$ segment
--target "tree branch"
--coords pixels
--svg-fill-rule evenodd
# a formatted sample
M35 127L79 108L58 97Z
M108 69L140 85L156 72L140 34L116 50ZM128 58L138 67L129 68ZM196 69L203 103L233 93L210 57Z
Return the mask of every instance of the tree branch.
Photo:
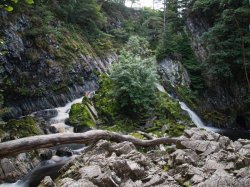
M132 143L137 146L141 146L145 147L154 146L161 144L176 144L183 140L182 139L165 137L151 140L141 140L128 135L122 135L117 133L101 130L93 130L83 133L63 133L46 135L42 135L23 138L6 142L0 143L0 159L5 157L10 156L24 152L30 151L35 149L52 147L56 145L73 143L78 144L88 144L103 139L112 141L117 142L128 141Z

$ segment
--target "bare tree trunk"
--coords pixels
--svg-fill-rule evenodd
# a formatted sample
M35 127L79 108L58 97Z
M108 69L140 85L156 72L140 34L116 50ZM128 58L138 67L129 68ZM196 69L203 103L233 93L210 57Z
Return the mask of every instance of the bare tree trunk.
M141 140L128 135L122 135L117 133L101 130L93 130L83 133L63 133L46 135L42 135L23 138L6 142L0 143L0 159L5 157L10 156L24 152L30 151L35 149L52 147L56 145L73 143L78 144L87 144L95 142L101 139L109 140L116 142L128 141L133 143L133 145L146 147L151 146L155 146L161 144L170 144L174 143L175 144L180 143L183 139L165 137L151 140Z

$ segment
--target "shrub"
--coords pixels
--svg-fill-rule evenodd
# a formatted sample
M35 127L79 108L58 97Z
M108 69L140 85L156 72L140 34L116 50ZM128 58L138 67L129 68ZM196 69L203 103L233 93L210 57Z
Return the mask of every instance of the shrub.
M129 115L131 117L138 117L143 114L148 113L152 108L156 100L156 91L155 84L158 80L154 58L150 58L144 59L138 56L134 56L131 52L123 52L119 57L118 63L112 68L110 77L111 77L114 86L112 92L113 97L116 99L117 103L118 110L123 114Z

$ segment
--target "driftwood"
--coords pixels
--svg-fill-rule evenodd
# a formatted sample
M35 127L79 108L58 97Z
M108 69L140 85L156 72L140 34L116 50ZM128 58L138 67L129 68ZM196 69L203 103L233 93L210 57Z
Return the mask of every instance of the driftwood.
M73 143L78 144L90 144L102 139L108 140L116 142L128 141L133 143L133 145L146 147L151 146L155 146L161 144L175 144L179 143L182 139L165 137L151 140L141 140L128 135L122 135L117 133L101 130L93 130L83 133L62 133L46 135L41 135L23 138L6 142L0 143L0 159L9 156L41 148L47 148L52 147L56 145Z

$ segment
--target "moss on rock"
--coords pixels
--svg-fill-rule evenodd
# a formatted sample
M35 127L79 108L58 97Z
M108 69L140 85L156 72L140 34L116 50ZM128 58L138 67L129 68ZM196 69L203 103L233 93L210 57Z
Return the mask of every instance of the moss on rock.
M36 122L34 118L29 116L21 119L13 119L8 121L8 123L2 124L1 123L0 129L3 131L8 133L9 135L10 136L5 138L9 139L13 139L25 137L30 136L37 135L42 133L40 129L36 124Z
M77 132L82 131L86 129L90 129L94 127L95 127L95 123L91 117L90 112L88 108L86 102L88 102L84 99L83 98L83 103L79 103L72 105L69 115L69 123L74 127L74 131Z

